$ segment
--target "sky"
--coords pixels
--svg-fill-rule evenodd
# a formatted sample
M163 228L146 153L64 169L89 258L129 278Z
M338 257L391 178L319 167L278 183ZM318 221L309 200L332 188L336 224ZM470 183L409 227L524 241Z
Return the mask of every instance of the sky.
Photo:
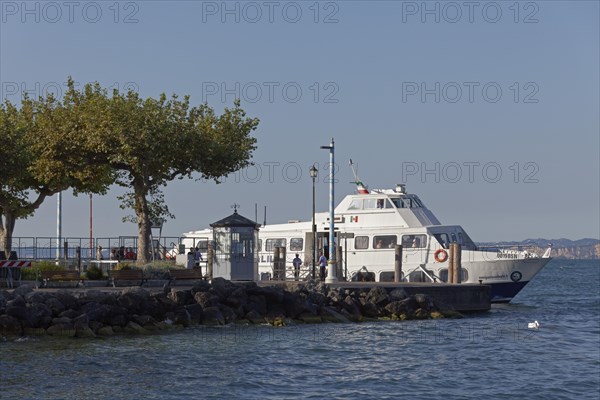
M3 100L20 103L23 90L32 95L63 95L68 75L81 85L98 80L106 88L135 89L144 97L158 97L160 93L190 95L193 104L207 103L219 113L238 97L249 116L259 118L254 165L227 177L223 183L189 180L174 181L163 191L174 218L164 224L162 236L178 236L187 231L201 229L230 214L235 203L242 215L263 221L263 209L267 206L267 224L312 218L312 182L307 171L314 163L318 168L316 211L328 211L329 153L319 148L335 138L336 203L355 190L349 159L358 165L359 178L371 188L392 188L398 183L406 183L408 192L416 193L443 223L461 225L475 241L522 240L528 238L600 238L600 10L598 1L417 1L0 1L0 93ZM128 212L120 210L117 196L124 191L115 187L106 196L92 196L93 236L102 237L136 235L136 225L120 221ZM65 237L89 237L90 228L90 198L63 192L62 232ZM56 237L56 196L47 199L31 219L17 221L15 237Z

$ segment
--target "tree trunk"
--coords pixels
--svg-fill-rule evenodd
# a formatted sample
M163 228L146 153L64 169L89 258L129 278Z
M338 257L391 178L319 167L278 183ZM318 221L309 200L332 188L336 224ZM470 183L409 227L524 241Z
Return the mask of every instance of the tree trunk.
M137 260L139 264L144 264L150 261L150 246L151 227L149 219L149 210L146 195L145 185L137 179L133 182L135 197L135 208L138 225L138 237Z
M7 259L9 257L12 249L12 237L14 230L16 219L13 213L4 209L0 215L0 250L4 251ZM2 221L2 217L4 217L4 221Z

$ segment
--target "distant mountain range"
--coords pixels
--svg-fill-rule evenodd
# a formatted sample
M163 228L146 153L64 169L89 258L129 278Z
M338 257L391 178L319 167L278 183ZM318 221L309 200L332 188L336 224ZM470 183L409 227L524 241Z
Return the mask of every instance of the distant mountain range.
M539 238L535 239L528 239L521 241L491 242L482 242L477 244L482 247L493 246L522 246L541 255L548 247L552 243L552 257L556 258L571 259L600 259L600 240L589 238L580 239L575 241L563 238L557 239L548 239Z

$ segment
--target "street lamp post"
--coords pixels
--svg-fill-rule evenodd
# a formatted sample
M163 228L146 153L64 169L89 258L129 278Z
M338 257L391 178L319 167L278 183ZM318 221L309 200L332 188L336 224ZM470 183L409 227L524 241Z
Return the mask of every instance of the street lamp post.
M318 170L313 163L313 166L309 169L310 176L312 179L312 227L313 241L312 245L313 249L312 260L312 275L313 279L316 279L316 259L317 253L316 249L317 245L316 231L315 212L315 181L318 175Z
M336 258L335 235L334 229L335 225L334 221L335 217L334 190L334 182L335 178L334 173L335 172L334 165L334 139L332 138L329 146L321 146L320 149L329 149L330 159L331 176L330 181L330 202L329 206L330 216L329 249L328 273L327 274L326 283L335 283L338 281L337 274Z

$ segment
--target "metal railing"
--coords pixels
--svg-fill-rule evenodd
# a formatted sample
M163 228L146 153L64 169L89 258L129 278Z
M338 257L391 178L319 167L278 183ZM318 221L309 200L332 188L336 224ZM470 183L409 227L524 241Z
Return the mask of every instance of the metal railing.
M11 248L16 254L19 259L40 261L45 260L60 260L77 258L79 252L80 259L84 261L101 259L106 260L125 260L128 251L132 254L137 254L137 237L131 236L121 236L117 237L106 237L92 238L90 248L90 238L74 237L61 238L59 247L56 237L12 237ZM183 237L162 237L158 239L154 239L151 244L151 252L154 260L165 260L168 252L173 250L175 244L179 244Z

